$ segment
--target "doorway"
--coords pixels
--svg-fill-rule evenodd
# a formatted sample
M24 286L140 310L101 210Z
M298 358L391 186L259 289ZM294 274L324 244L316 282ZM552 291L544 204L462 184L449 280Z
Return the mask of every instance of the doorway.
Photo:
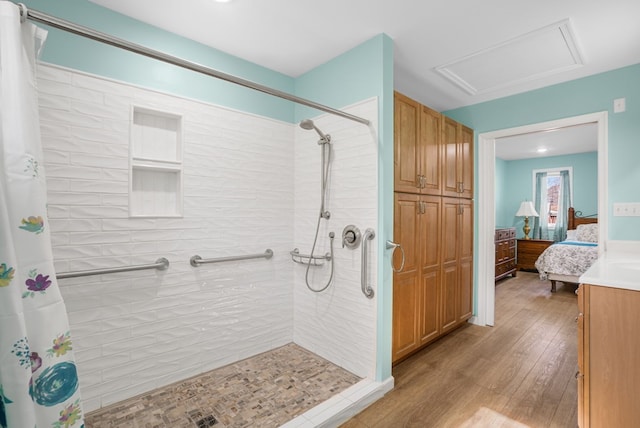
M478 134L478 201L477 206L478 214L477 257L478 267L477 274L476 314L470 321L478 325L494 325L495 317L495 287L494 274L495 258L494 241L495 219L495 139L553 129L592 123L597 124L598 170L598 216L600 225L599 232L599 251L604 253L606 243L608 219L608 204L606 191L608 178L607 148L608 144L608 114L606 111L562 119Z

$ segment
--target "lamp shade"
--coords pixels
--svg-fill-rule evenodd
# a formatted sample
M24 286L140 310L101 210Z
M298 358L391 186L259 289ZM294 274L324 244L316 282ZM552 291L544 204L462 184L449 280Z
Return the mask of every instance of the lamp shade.
M532 201L523 201L520 206L516 214L515 215L519 217L538 217L539 215L536 211Z

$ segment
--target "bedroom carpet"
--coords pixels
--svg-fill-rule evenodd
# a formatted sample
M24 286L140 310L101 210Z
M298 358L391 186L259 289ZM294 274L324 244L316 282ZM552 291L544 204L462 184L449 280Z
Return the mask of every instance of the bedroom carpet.
M394 367L395 388L384 397L344 424L342 428L409 427L519 427L577 427L577 393L575 375L577 368L577 337L576 326L577 304L574 285L559 283L557 293L551 293L548 281L540 281L536 273L518 272L516 278L506 278L498 282L496 288L496 321L494 327L481 327L469 324L446 336Z

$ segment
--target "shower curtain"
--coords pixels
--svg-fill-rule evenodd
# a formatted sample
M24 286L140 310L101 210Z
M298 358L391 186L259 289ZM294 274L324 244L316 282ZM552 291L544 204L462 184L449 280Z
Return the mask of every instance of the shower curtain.
M0 1L0 310L0 428L67 428L84 426L77 375L65 306L58 288L54 269L46 207L46 191L40 142L38 107L35 73L35 58L46 32L27 22L21 23L20 7L6 1Z

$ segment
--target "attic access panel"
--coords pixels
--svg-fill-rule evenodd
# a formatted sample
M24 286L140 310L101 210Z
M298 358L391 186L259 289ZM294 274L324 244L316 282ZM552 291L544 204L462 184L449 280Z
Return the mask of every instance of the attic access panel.
M444 65L436 67L435 70L450 81L472 95L484 93L560 73L583 65L583 61L574 39L569 19L557 23L534 31Z

